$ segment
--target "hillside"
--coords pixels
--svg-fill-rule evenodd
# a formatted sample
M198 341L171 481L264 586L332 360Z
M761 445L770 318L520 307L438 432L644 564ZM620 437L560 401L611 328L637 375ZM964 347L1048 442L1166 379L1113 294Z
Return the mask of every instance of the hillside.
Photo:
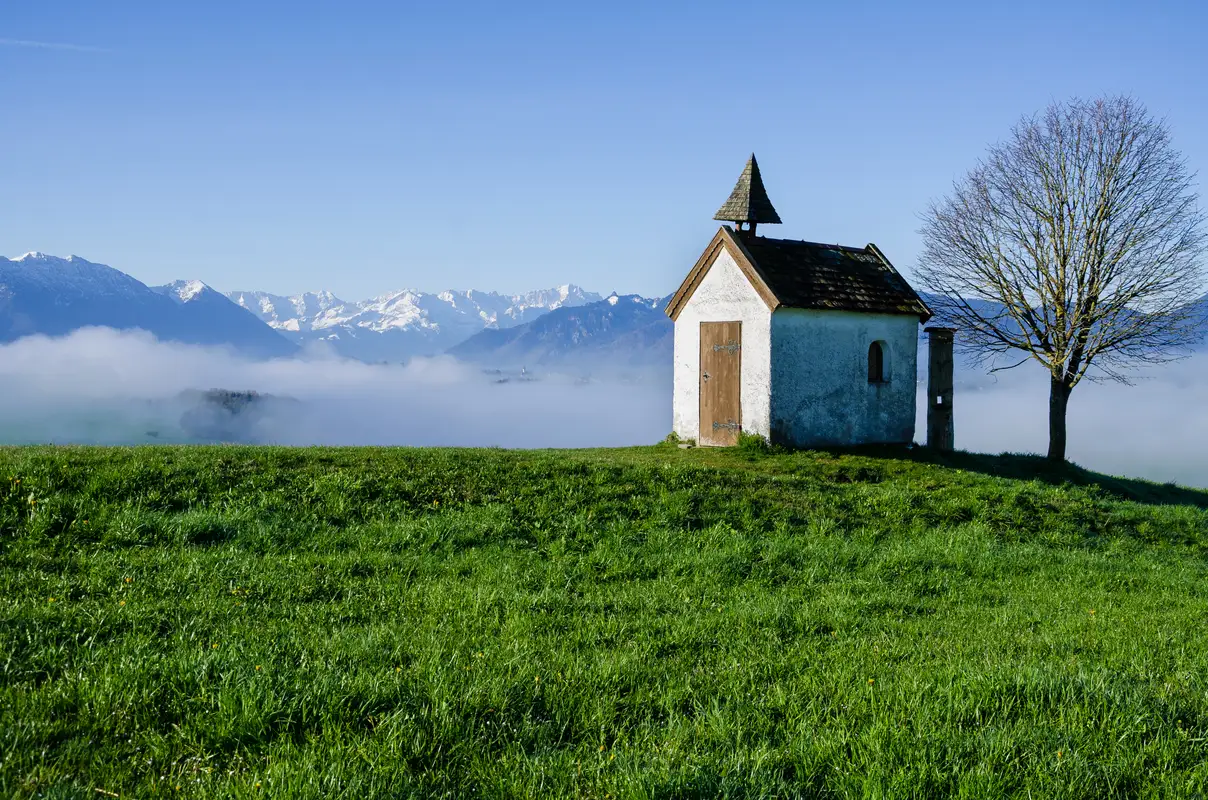
M1033 459L951 456L948 467L927 463L925 450L893 457L807 453L781 455L658 448L551 452L238 448L0 449L0 744L0 788L18 796L356 797L433 796L557 797L1028 796L1036 797L1196 796L1206 789L1203 742L1208 738L1208 494L1081 473L1043 474Z

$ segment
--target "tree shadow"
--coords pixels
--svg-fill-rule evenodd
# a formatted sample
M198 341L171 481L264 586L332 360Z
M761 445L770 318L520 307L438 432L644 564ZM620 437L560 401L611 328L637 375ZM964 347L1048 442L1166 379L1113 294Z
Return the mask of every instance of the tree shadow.
M1070 485L1096 488L1117 499L1153 505L1188 505L1208 510L1208 490L1180 486L1172 482L1161 483L1140 479L1108 475L1091 471L1073 463L1056 464L1039 455L1007 453L995 455L955 451L947 452L916 446L911 448L896 448L891 453L886 449L881 449L881 455L916 462L975 472L995 477L1023 480L1038 480L1051 485Z

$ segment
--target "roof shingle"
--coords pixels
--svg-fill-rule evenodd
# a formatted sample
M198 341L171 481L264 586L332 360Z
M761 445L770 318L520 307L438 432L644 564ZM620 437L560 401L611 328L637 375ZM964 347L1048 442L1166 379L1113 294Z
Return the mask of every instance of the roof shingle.
M916 293L874 245L858 248L794 240L736 236L749 256L753 266L780 304L786 307L916 315L926 321L932 313Z
M672 319L676 319L721 253L727 251L759 295L772 310L782 307L916 316L925 323L933 313L873 243L861 248L755 236L722 226L668 303L665 310Z

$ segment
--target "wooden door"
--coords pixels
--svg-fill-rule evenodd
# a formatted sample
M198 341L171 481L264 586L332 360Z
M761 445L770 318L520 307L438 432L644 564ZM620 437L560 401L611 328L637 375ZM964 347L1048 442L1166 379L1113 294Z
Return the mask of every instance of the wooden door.
M741 406L741 321L728 322L701 322L700 327L699 424L698 444L726 446L737 444L742 421Z

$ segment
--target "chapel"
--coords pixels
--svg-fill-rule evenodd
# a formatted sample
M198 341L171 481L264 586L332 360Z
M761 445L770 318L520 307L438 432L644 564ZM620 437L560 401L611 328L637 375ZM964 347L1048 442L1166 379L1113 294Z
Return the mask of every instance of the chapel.
M720 227L665 308L674 323L673 432L700 445L733 445L741 432L761 434L773 442L800 447L913 442L915 430L917 359L920 325L931 317L930 309L874 243L859 247L757 235L757 226L782 223L765 190L756 158L752 153L733 191L714 218L732 224Z

